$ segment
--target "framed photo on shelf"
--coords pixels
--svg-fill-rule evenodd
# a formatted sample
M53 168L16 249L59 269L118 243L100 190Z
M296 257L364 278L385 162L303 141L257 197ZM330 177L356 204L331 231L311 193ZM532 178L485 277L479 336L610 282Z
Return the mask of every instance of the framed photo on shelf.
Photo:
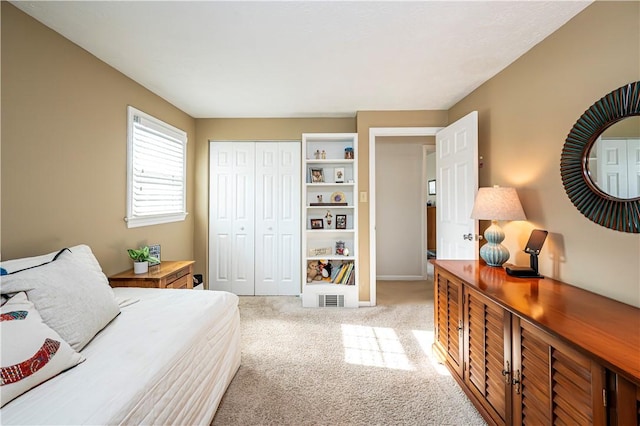
M324 181L323 169L321 168L311 168L311 183L323 183Z
M345 179L344 178L344 167L336 167L334 170L334 182L337 183L344 183Z
M158 244L154 245L149 245L149 253L151 257L154 257L159 260L157 260L157 262L148 261L148 266L152 266L159 265L161 262L161 246Z
M428 183L428 195L436 195L436 180L429 180Z
M347 215L339 214L337 214L336 217L336 229L347 229Z
M323 219L310 219L311 230L312 229L324 229Z

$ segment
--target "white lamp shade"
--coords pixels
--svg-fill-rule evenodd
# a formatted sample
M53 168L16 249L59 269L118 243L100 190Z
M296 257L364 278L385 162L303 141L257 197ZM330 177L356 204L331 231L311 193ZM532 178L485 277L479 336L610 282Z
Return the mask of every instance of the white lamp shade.
M527 220L516 191L514 188L498 187L483 187L478 190L471 215L471 219L488 220Z

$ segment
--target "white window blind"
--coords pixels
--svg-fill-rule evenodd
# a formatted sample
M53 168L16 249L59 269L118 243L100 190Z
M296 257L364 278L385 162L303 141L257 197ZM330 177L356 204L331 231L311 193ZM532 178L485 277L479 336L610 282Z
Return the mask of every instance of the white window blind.
M128 111L128 180L127 215L125 219L129 228L184 220L187 214L186 209L186 152L187 136L185 132L129 106Z

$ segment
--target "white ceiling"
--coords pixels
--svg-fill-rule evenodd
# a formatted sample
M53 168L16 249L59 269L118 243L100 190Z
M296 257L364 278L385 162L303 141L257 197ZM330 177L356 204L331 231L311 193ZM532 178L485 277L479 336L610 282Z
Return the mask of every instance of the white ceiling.
M557 1L389 1L385 2L299 1L229 1L12 1L14 5L194 117L299 117L354 116L357 110L432 110L447 109L522 55L589 5L591 1Z

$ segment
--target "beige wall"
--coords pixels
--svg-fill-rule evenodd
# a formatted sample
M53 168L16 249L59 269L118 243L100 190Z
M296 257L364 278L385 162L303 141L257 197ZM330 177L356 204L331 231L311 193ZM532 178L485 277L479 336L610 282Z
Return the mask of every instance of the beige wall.
M495 77L458 103L449 111L452 122L473 110L479 111L479 152L484 158L484 167L480 169L480 186L502 185L516 187L528 218L528 222L512 222L503 227L507 235L505 244L522 265L529 261L521 251L532 228L547 229L550 233L540 258L540 269L543 274L636 306L640 306L640 235L609 230L588 220L571 203L564 190L560 175L560 155L566 136L582 113L605 94L629 82L640 80L640 2L596 2Z
M376 271L378 279L421 279L423 274L424 235L425 211L424 204L426 185L423 181L423 144L426 144L426 136L421 141L413 143L400 138L389 139L385 138L376 138L375 175L376 191Z
M126 248L148 243L162 244L162 259L193 259L193 214L184 222L129 229L123 220L126 210L126 193L127 105L131 105L188 132L187 209L193 213L194 197L195 120L189 116L3 0L2 4L1 55L2 64L1 135L1 254L3 259L35 255L82 243L90 244L106 274L112 274L131 267Z
M369 129L373 127L437 127L446 126L448 122L448 111L360 111L357 116L358 150L357 156L358 166L358 183L359 191L369 193ZM360 286L360 301L370 301L370 282L369 278L370 264L370 246L369 231L370 227L369 214L369 204L360 202L359 209L359 253L360 257L358 274Z
M356 131L355 118L295 118L213 119L196 119L196 138L195 189L196 193L194 249L197 269L208 277L208 240L209 160L209 141L251 141L300 140L302 133L352 133Z

